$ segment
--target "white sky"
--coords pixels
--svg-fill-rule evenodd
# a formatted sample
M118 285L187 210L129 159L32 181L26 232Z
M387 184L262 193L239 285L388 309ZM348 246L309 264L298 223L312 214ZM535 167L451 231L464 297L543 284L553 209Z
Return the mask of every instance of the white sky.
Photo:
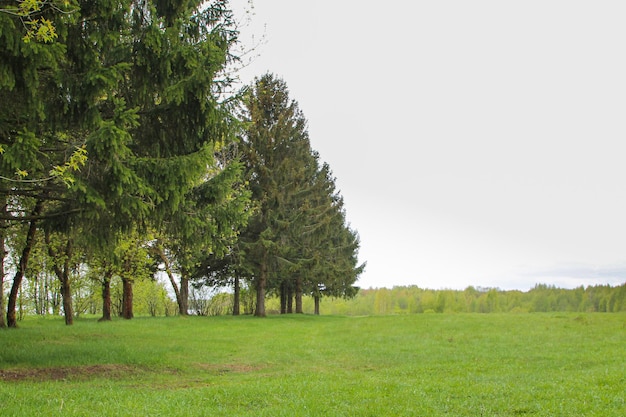
M348 220L361 236L360 259L368 265L358 284L363 288L413 284L428 288L464 288L470 285L525 290L540 282L565 287L607 283L615 285L626 282L626 44L626 1L481 0L389 1L353 0L254 0L252 14L244 14L249 1L235 0L230 3L238 18L253 17L250 24L242 28L241 40L248 49L263 39L251 64L239 73L244 83L269 71L283 78L307 119L312 145L331 166L346 204Z

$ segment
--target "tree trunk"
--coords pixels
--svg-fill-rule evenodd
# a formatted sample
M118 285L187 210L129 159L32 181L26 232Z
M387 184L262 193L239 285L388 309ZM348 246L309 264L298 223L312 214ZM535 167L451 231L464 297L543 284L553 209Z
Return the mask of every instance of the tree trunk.
M290 285L287 290L287 313L289 314L293 314L293 289L291 285Z
M102 312L103 314L99 321L112 321L111 314L111 290L110 286L112 275L112 271L107 270L103 279L102 284L102 293L103 305Z
M4 278L5 274L4 261L6 254L5 239L6 221L2 220L0 223L0 328L6 327L6 323L4 313L5 309L4 296ZM7 210L7 206L6 201L2 206L1 210L2 214L6 214Z
M46 275L45 273L43 280L43 294L45 295L42 299L42 309L45 313L43 314L48 314L49 310L50 300L50 280L47 273Z
M71 284L69 279L66 279L61 285L61 290L63 302L64 315L65 319L65 325L73 325L73 313L74 315L72 303Z
M287 299L288 295L287 282L283 280L281 283L280 288L280 314L286 314L287 312Z
M180 284L180 290L179 311L180 316L187 316L189 309L189 280L187 275L183 272L181 275Z
M319 295L315 295L314 298L315 307L314 308L314 313L315 315L319 315L320 313L320 297Z
M70 274L70 263L72 252L72 241L70 237L68 237L63 256L64 260L62 269L57 263L60 258L58 252L57 254L51 244L50 231L46 229L45 234L45 240L49 255L52 259L53 267L55 273L60 282L61 286L60 290L61 292L64 315L66 325L73 325L73 313Z
M234 284L233 305L233 313L232 311L233 316L237 316L240 315L240 284L239 277L235 276Z
M265 304L265 294L267 278L267 266L266 262L262 262L260 266L259 276L257 277L256 284L256 300L255 317L266 317Z
M53 292L52 296L50 298L50 303L52 306L53 315L56 316L59 314L61 301L60 302L59 296L60 298L60 293L56 292Z
M134 317L133 310L133 282L131 279L123 277L122 280L123 285L122 304L122 317L125 319L131 319Z
M303 304L302 302L303 292L302 285L303 287L302 278L299 274L296 278L295 300L296 304L296 314L303 314Z
M187 293L185 297L186 301L183 301L181 290L177 284L170 265L169 260L166 255L161 245L157 244L155 248L159 257L164 264L166 273L174 291L180 315L187 315L188 299L188 287L187 289ZM182 279L181 281L181 288L182 286Z
M9 296L7 308L7 327L17 328L16 309L19 289L27 267L31 250L34 244L37 228L37 223L35 219L30 221L25 244L13 280L13 282ZM41 213L43 206L43 201L38 199L31 215L35 218Z

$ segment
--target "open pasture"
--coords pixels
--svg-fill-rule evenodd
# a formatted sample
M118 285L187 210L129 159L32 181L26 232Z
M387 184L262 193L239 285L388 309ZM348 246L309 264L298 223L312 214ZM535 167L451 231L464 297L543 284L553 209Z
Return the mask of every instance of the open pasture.
M314 316L273 316L263 320L250 317L143 318L105 323L83 318L70 328L63 325L62 319L27 319L18 330L0 330L0 412L1 416L439 416L626 416L626 314L432 314L364 317Z

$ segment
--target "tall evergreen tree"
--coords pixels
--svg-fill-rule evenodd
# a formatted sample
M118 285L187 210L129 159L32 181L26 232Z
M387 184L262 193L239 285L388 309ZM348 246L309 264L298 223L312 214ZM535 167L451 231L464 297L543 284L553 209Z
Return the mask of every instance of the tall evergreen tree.
M267 74L257 79L246 100L246 105L248 128L243 146L247 171L246 177L257 209L240 239L240 246L257 295L255 316L265 316L265 300L266 292L271 284L276 284L279 263L285 260L285 254L289 251L286 240L286 234L289 228L290 208L288 203L294 192L297 180L294 169L297 164L298 155L311 155L305 119L296 102L290 99L285 82Z

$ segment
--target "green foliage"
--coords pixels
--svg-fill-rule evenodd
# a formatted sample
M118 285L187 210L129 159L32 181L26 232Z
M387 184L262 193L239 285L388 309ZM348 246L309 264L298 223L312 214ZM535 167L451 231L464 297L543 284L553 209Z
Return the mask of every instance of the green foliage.
M206 287L194 287L191 292L190 308L193 312L193 314L200 316L222 316L232 314L233 300L232 294L224 292L220 292L214 293Z
M164 316L173 311L171 305L173 302L168 295L164 285L161 282L149 279L145 279L135 282L133 291L134 295L134 311L135 315L144 316Z
M65 0L17 0L13 2L5 2L0 9L0 13L18 18L25 31L25 33L22 39L26 44L33 40L39 42L51 42L58 37L54 23L46 17L52 13L70 14L75 11L76 5L75 1Z
M59 329L59 320L26 320L19 332L0 331L0 391L4 415L156 415L189 416L224 415L251 416L404 416L468 416L620 416L626 413L623 389L626 359L625 314L532 314L443 314L367 317L276 316L262 322L250 317L225 317L149 318L100 324L93 320L80 320L71 328Z
M57 41L50 45L15 44L15 22L0 15L0 100L16 104L0 111L1 176L6 180L25 180L16 192L34 194L33 189L64 201L71 199L78 202L87 216L119 226L154 217L163 219L176 210L189 191L207 174L207 166L212 166L214 145L232 140L234 132L229 123L232 118L231 111L217 99L230 82L221 76L230 57L228 50L237 39L230 13L224 2L188 2L165 5L158 2L148 2L140 8L131 0L114 3L107 2L19 1L13 6L16 16L32 18L34 22L47 13L52 15ZM55 190L55 183L65 183L69 190ZM87 167L80 176L78 171L83 165ZM71 9L71 18L64 12Z
M121 237L117 240L117 244L114 250L114 258L117 264L116 273L133 282L149 280L153 276L154 270L154 264L150 255L150 251L144 236L135 231Z

